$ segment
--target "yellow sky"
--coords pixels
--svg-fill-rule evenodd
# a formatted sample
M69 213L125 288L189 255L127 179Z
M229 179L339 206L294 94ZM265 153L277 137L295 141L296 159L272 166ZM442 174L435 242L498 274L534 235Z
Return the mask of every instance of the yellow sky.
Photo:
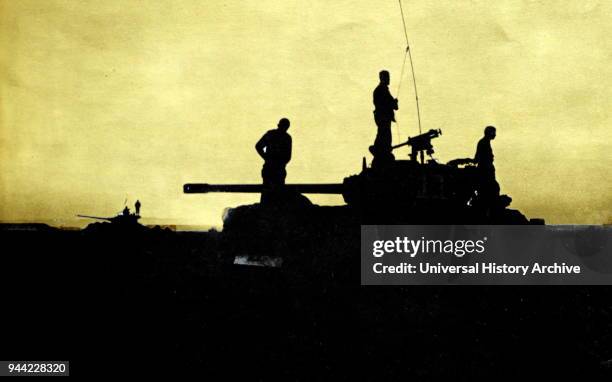
M375 136L371 100L379 69L391 70L391 91L396 94L405 43L397 1L160 1L108 0L102 1L0 0L0 220L53 220L59 224L75 224L75 213L110 215L139 198L150 221L200 225L220 225L223 208L258 200L256 195L182 195L183 182L260 182L261 162L253 147L258 138L284 115L292 120L293 158L288 167L288 182L337 182L360 169L361 159ZM603 1L403 1L418 83L424 129L441 128L444 135L435 141L436 155L442 161L473 155L476 143L488 123L499 127L494 146L497 174L503 191L514 198L513 206L531 217L542 217L551 223L600 223L612 221L612 184L609 173L612 162L612 2ZM417 132L412 82L408 70L402 82L398 120L402 139ZM341 202L341 197L312 197L316 202Z

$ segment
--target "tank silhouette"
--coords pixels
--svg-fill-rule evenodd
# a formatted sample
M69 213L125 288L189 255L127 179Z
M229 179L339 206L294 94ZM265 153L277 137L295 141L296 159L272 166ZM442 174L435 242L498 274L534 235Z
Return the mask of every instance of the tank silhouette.
M265 202L228 209L225 214L222 234L227 240L228 247L233 247L236 253L278 254L308 252L318 254L323 245L344 240L349 245L359 245L360 224L544 224L542 219L528 219L518 211L508 208L512 198L505 195L485 198L478 194L480 177L478 169L471 158L456 159L444 164L437 161L431 156L434 152L432 140L442 135L440 130L430 130L393 147L395 149L408 145L412 149L408 160L396 160L393 156L383 161L375 161L368 167L363 157L361 173L344 178L343 183L325 184L287 184L280 190L276 190L277 196L273 202ZM214 184L193 183L183 185L184 193L190 194L209 193L255 193L270 192L260 184ZM300 194L341 194L346 204L342 206L322 206L314 205ZM304 248L319 245L310 251Z
M484 206L478 195L478 172L471 159L455 159L445 164L439 163L431 157L434 152L431 140L441 135L441 130L430 130L393 147L395 149L408 145L412 149L409 160L396 160L392 158L388 161L367 166L364 158L361 173L346 177L342 183L332 184L288 184L284 186L284 194L290 195L277 203L286 208L306 207L308 202L299 202L300 198L290 196L297 194L341 194L348 207L358 219L360 224L529 224L529 220L517 211L508 209L511 199L505 195L498 196ZM184 184L184 193L211 193L215 192L236 193L258 193L265 192L264 186L257 184ZM424 157L425 153L430 157L427 161ZM532 223L541 223L538 219Z
M110 223L113 228L124 228L143 227L137 222L141 217L139 213L131 213L127 205L123 210L123 211L115 216L111 217L103 217L87 215L76 215L79 217L86 218L108 222L101 224L106 224ZM88 225L87 229L90 229L98 226L101 223L95 223Z

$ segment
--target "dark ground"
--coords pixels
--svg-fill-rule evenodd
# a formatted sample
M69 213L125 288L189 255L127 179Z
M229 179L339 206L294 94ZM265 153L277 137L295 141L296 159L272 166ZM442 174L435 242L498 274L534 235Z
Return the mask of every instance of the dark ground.
M5 228L0 230L3 249L0 259L4 327L0 348L2 360L71 360L71 375L111 374L118 371L137 374L166 372L228 377L238 372L257 380L273 374L285 380L346 379L358 372L358 379L397 380L399 374L421 377L444 377L455 380L471 380L479 376L511 377L540 375L604 379L612 373L612 287L363 287L359 285L359 253L344 240L337 240L338 246L314 259L296 251L302 258L280 269L231 266L225 257L219 233L178 233L156 230L137 233L66 231L9 231ZM310 245L322 245L326 238L319 238Z

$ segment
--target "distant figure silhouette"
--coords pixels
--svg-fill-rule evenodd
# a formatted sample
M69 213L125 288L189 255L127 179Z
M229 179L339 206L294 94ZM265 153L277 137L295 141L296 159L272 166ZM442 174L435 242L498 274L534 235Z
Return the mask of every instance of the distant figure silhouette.
M258 153L265 161L262 170L263 185L272 188L285 185L286 172L285 167L291 158L292 146L292 138L287 132L290 126L290 122L287 118L283 118L278 122L277 129L267 131L257 143L255 147Z
M495 178L495 168L493 164L494 157L491 145L491 140L495 139L496 135L496 130L494 126L487 126L484 131L484 137L479 140L474 160L477 165L480 181L480 192L485 199L489 197L498 196L499 194L499 185Z
M128 207L126 206L123 210L122 214L124 215L122 216L128 216L130 215L130 211Z
M388 71L384 70L379 73L380 82L373 92L373 102L375 107L374 114L374 119L377 126L377 133L374 145L369 148L371 152L375 157L384 157L391 156L391 146L392 142L391 127L391 123L395 121L395 110L398 110L398 100L392 96L388 88L390 81L390 75Z
M140 212L141 204L139 200L137 200L135 204L135 214L139 216L140 214Z

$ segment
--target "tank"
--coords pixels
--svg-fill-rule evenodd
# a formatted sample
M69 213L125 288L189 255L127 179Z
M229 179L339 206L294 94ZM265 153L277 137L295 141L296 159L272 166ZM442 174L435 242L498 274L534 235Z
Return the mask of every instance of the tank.
M412 150L408 160L397 160L391 152L386 156L376 156L369 167L363 157L361 173L345 177L342 183L326 184L287 184L280 189L266 189L262 184L216 184L196 183L184 184L183 191L187 194L216 193L258 193L262 195L260 203L228 209L224 217L223 235L227 240L227 246L234 249L234 254L303 254L332 255L337 252L333 247L339 243L356 246L353 250L358 251L360 226L364 224L544 224L542 219L528 219L518 211L509 208L511 197L499 194L499 187L494 179L492 181L497 188L485 195L482 177L471 159L456 159L446 163L440 163L431 156L434 152L432 141L443 133L439 130L430 130L394 147L410 146ZM303 194L341 194L346 204L342 206L320 206L312 204ZM341 252L347 253L344 247Z
M431 157L434 152L431 140L441 135L441 130L431 130L393 147L395 149L408 145L413 149L408 160L396 160L391 153L388 158L374 160L371 166L367 167L364 157L361 173L344 178L343 183L331 184L286 184L282 190L266 190L262 184L217 184L193 183L184 185L184 193L190 194L203 193L276 193L268 203L262 196L262 204L276 204L280 207L289 208L310 208L315 207L299 197L303 194L340 194L357 219L359 224L542 224L540 218L530 221L517 211L508 208L512 198L506 195L499 195L499 189L492 195L485 196L478 192L482 187L482 180L477 168L470 159L456 159L444 164L440 163Z
M85 229L89 231L96 230L124 230L124 231L128 230L141 229L146 228L138 222L141 217L139 213L130 213L129 208L125 207L123 211L115 216L109 217L103 217L87 215L77 215L77 217L103 221L89 224Z

